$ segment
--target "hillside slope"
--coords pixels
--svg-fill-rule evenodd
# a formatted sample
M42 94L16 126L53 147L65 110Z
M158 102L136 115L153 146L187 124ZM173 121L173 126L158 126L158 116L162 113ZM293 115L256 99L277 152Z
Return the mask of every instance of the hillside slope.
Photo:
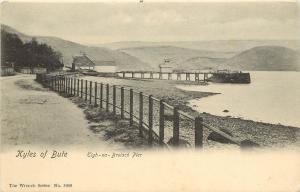
M171 61L170 65L178 69L179 68L185 68L185 61L186 61L192 58L206 57L213 58L221 59L226 58L233 56L232 53L216 52L212 51L200 50L189 49L185 48L170 46L151 46L149 47L138 47L122 49L118 49L118 51L131 55L143 61L144 62L148 63L154 68L158 68L159 64L163 63L164 59L170 59ZM193 68L193 66L191 63L190 67Z
M45 43L51 46L53 49L62 53L65 65L70 67L73 59L72 57L81 53L82 52L86 53L89 57L95 60L106 60L115 61L117 66L118 70L148 70L152 68L146 63L133 56L127 54L119 51L111 50L107 48L95 47L91 47L65 40L55 37L48 37L39 36L35 37L38 42ZM8 32L16 34L20 37L22 41L30 41L33 37L20 32L10 27L5 25L1 25L1 28Z
M200 50L204 50L218 52L227 52L238 53L254 47L261 46L281 46L286 47L292 49L300 49L300 40L212 40L208 41L183 41L157 42L135 41L114 42L96 45L99 46L104 47L116 50L117 49L133 48L140 47L150 47L169 46L185 48L190 49Z
M37 36L37 41L45 43L62 53L65 65L70 66L72 62L72 57L84 52L94 60L110 60L115 61L119 70L158 70L158 65L163 63L164 59L170 59L174 69L179 69L190 70L194 69L198 70L205 69L223 69L246 70L261 70L272 71L276 70L295 71L300 71L300 61L299 57L300 53L299 41L284 40L249 41L217 41L195 42L173 42L174 45L183 46L179 47L166 45L159 45L164 43L139 42L113 43L114 46L120 46L124 45L129 46L129 48L113 50L107 48L97 47L91 47L54 37L45 37ZM24 41L30 41L33 37L22 33L6 25L1 25L1 28L11 33L15 33ZM184 48L184 46L196 47L197 49ZM250 47L252 46L264 44L260 46ZM285 46L277 46L278 43ZM247 49L240 52L237 50ZM130 46L141 46L138 47L130 47ZM203 48L201 51L198 48ZM143 44L148 46L142 46ZM292 47L292 49L287 47Z
M258 46L260 47L255 47L245 51L229 59L221 65L221 68L226 68L238 70L258 70L269 71L282 71L280 70L289 71L300 71L299 53L296 51L285 47L275 46Z

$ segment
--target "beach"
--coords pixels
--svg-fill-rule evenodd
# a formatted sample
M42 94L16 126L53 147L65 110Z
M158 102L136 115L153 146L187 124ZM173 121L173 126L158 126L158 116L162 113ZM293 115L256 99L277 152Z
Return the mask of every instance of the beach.
M228 130L233 136L242 140L248 139L258 144L264 148L278 148L299 149L300 145L300 129L296 127L280 125L241 119L242 118L226 117L218 116L206 113L201 113L194 110L189 105L189 100L198 99L214 95L216 93L193 91L188 91L177 88L178 85L183 85L190 84L195 82L165 80L133 79L108 78L85 76L83 79L116 85L134 89L136 91L142 92L146 94L150 94L159 99L163 99L169 104L173 106L178 106L180 110L188 113L195 117L199 116L203 117L205 123L217 128ZM220 145L215 142L205 140L209 133L204 133L204 137L207 147L212 148L220 146ZM230 144L222 144L221 147L225 147ZM210 85L202 85L206 87Z

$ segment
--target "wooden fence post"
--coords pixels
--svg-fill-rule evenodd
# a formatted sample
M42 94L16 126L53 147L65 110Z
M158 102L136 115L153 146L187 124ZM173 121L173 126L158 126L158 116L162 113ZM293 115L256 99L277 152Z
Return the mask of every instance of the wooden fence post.
M73 78L71 76L70 81L70 95L72 95L73 91Z
M203 148L203 118L201 117L196 117L195 120L195 148Z
M56 74L53 78L54 84L53 90L56 91L57 90L56 85L57 87L57 81L56 83L57 78L56 80Z
M124 119L124 87L121 87L121 118Z
M65 93L68 94L68 82L69 78L67 76L66 80L65 85L66 90Z
M73 91L72 95L75 96L76 90L76 80L73 76L72 80L73 78Z
M101 83L100 86L100 108L103 108L103 83Z
M70 89L70 78L68 76L67 81L67 95L69 95Z
M81 90L80 88L81 92L80 95L81 93L81 98L83 98L83 79L79 80L81 81Z
M173 118L173 145L175 146L179 146L179 116L178 107L174 107Z
M109 109L109 84L107 84L106 87L106 110L108 113Z
M71 94L71 79L73 78L68 78L68 95Z
M130 117L130 125L133 125L133 89L130 89L130 107L129 111Z
M63 93L66 93L67 88L66 87L67 77L64 77L63 80Z
M139 95L139 135L142 136L143 120L143 92L140 92Z
M51 83L51 89L54 90L54 77L51 77L50 81Z
M60 92L61 94L62 88L62 80L61 76L59 76L58 81L59 94Z
M63 77L63 93L66 93L66 77Z
M94 98L95 96L94 101L95 102L94 105L97 106L97 92L98 94L97 89L98 85L97 87L97 82L95 82L95 86L93 87L95 87L94 92Z
M91 104L92 100L92 81L90 81L89 95L89 104Z
M64 85L65 91L64 90L65 94L67 94L68 88L67 84L68 82L68 78L66 76L65 79Z
M162 146L164 143L164 101L162 100L160 100L160 104L159 119L159 144Z
M79 96L79 95L80 85L79 87L80 83L79 85L80 81L81 80L77 79L77 96Z
M58 92L58 80L57 76L53 77L55 78L54 82L55 80L55 86L54 84L55 89L54 90Z
M70 76L69 81L69 94L72 94L72 78Z
M58 92L58 79L56 74L55 79L55 91Z
M113 85L113 114L116 115L116 87L117 86Z
M61 93L65 92L64 91L64 83L63 85L64 81L64 76L62 76L60 77L61 81Z
M74 88L73 95L76 96L76 78L74 78Z
M60 79L60 93L64 92L63 91L63 77L61 75L59 81Z
M148 124L149 128L148 137L148 143L151 147L152 146L153 140L153 99L151 94L149 97L149 120Z
M88 83L86 79L85 81L85 101L87 101L87 90L88 84L87 86Z
M59 81L58 76L55 76L55 83L56 91L59 92Z

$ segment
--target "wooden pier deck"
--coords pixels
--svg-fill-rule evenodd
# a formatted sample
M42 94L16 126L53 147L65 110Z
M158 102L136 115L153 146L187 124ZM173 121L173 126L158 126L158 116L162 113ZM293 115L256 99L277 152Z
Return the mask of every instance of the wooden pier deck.
M206 82L208 78L212 76L214 74L211 72L171 72L173 73L168 72L164 72L144 71L120 71L116 73L118 74L118 76L122 78L133 78L148 79L152 79L171 80L178 80L178 81L182 80L189 81L202 82Z

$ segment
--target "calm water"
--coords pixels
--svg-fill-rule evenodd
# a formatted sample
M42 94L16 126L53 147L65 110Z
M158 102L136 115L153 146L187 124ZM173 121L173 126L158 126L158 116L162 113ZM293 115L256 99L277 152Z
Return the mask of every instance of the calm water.
M244 119L247 119L269 123L288 125L300 127L300 72L251 72L251 84L246 85L220 84L212 83L207 86L177 86L180 88L186 90L220 93L220 94L200 99L192 100L190 101L190 105L196 110L203 112L207 112L215 115L226 116L240 117ZM226 108L229 112L223 112Z

